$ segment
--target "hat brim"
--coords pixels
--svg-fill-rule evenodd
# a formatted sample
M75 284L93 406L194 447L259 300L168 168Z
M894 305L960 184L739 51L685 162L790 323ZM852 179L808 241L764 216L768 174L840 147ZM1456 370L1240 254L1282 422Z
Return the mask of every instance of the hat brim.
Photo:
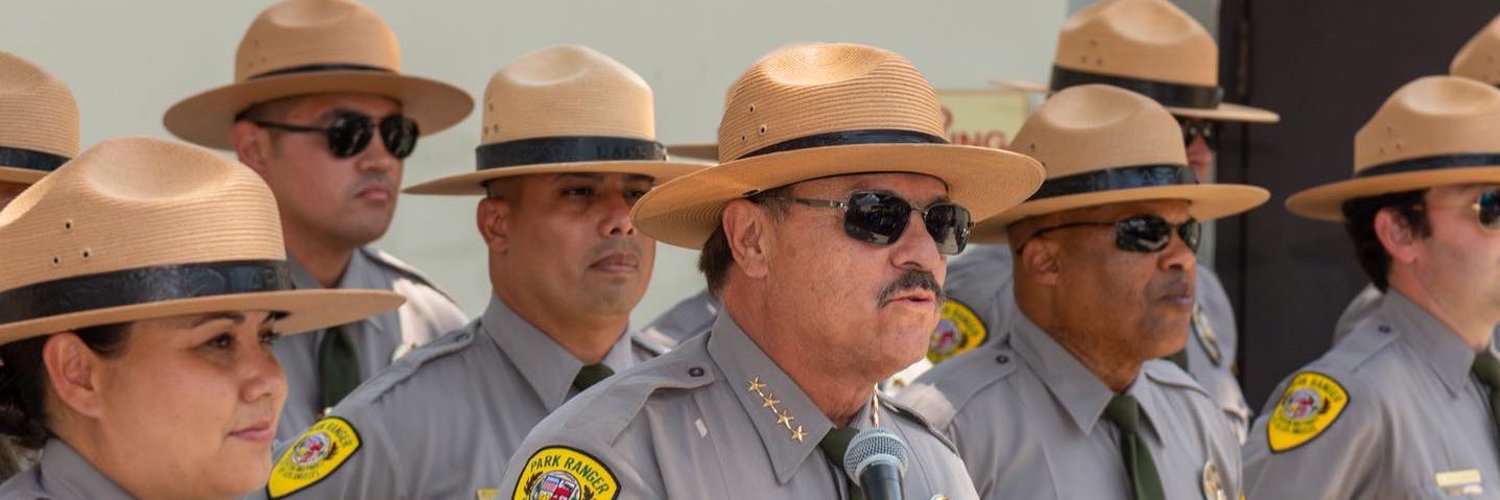
M977 243L1002 243L1007 241L1006 229L1013 223L1030 217L1069 210L1117 203L1156 200L1186 200L1189 204L1188 212L1196 220L1205 221L1237 214L1250 210L1266 202L1270 195L1269 191L1255 186L1232 184L1197 184L1193 185L1158 186L1104 191L1054 197L1026 202L993 218L980 221L971 232L970 241Z
M1217 121L1256 123L1275 123L1280 121L1279 114L1269 110L1231 103L1220 103L1216 108L1210 109L1171 107L1165 107L1174 116L1203 119ZM1051 93L1050 88L1047 84L1033 81L1012 79L1001 79L997 78L988 80L990 84L1000 88L1013 91L1033 93Z
M48 172L30 169L25 169L13 167L0 166L0 182L28 185L33 184L46 176Z
M1344 221L1342 206L1344 202L1357 198L1450 185L1485 183L1500 183L1500 165L1457 168L1389 174L1339 181L1318 186L1298 192L1288 198L1285 203L1286 208L1294 214L1313 219L1337 222Z
M462 89L439 81L394 73L366 71L328 71L284 75L261 78L215 88L184 99L168 109L163 118L164 126L177 137L202 146L220 149L230 149L229 134L237 114L256 104L293 96L324 93L365 93L386 96L401 102L402 113L418 122L422 136L438 132L460 123L473 109L473 99Z
M885 173L913 173L933 176L947 184L949 200L968 209L975 220L992 216L1022 201L1037 189L1045 175L1043 168L1035 159L1013 152L973 146L937 144L862 144L786 151L727 162L677 179L654 189L637 201L631 215L636 227L659 241L685 248L700 249L720 223L723 205L730 200L803 181L834 176Z
M681 157L706 160L716 162L718 161L718 145L714 142L708 142L704 143L692 143L671 145L667 145L667 150L669 157Z
M710 166L704 163L664 161L609 161L605 162L583 162L555 163L495 168L446 176L423 182L404 189L403 193L426 195L486 195L485 183L496 179L526 175L569 173L617 173L642 175L653 178L657 185Z
M0 325L0 345L32 337L96 326L158 318L225 311L270 311L285 314L274 323L277 333L295 334L353 322L400 306L406 299L394 292L380 290L329 289L325 290L292 290L236 294L161 301L99 309L16 322Z

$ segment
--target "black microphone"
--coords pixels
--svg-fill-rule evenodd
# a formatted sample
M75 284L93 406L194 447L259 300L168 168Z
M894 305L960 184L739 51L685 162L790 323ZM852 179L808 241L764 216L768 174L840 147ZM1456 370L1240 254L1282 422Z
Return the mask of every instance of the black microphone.
M906 444L895 432L879 427L872 427L861 430L850 442L844 458L845 473L858 482L868 500L899 500L903 499L902 480L907 463L908 449Z

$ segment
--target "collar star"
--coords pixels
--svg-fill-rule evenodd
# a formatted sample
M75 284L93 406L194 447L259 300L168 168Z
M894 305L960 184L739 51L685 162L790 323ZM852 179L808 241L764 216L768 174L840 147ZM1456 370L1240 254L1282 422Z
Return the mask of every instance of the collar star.
M788 410L783 409L780 413L777 414L778 424L783 426L790 430L792 429L791 425L791 421L796 419L790 415Z
M799 443L804 441L806 434L802 425L798 425L795 429L791 431L791 439Z
M777 411L777 405L781 402L775 398L773 394L767 394L763 396L762 395L763 403L762 407L771 409L773 411Z
M748 391L757 394L761 394L763 390L766 386L759 377L755 377L750 380L749 383Z

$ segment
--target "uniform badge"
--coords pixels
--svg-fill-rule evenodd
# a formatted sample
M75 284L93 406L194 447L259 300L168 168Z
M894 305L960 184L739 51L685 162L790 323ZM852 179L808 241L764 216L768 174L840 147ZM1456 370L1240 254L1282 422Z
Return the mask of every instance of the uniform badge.
M1456 471L1440 472L1435 475L1435 481L1440 490L1446 495L1455 496L1477 496L1483 494L1482 479L1479 469L1467 469Z
M943 304L940 320L930 338L927 359L934 364L967 351L982 344L987 336L987 328L971 308L959 301L950 298Z
M618 483L612 471L592 456L577 449L559 446L542 448L529 457L512 496L513 500L612 500L619 496Z
M1305 371L1295 374L1273 410L1267 426L1268 442L1271 451L1278 453L1293 449L1318 436L1338 418L1348 402L1347 392L1335 379L1321 373Z
M475 490L475 500L494 500L498 498L498 493L496 488L480 488Z
M1191 319L1191 326L1198 339L1201 346L1203 347L1214 366L1221 366L1222 360L1222 353L1217 336L1211 325L1203 315L1201 306L1195 304Z
M360 438L357 431L348 421L338 417L325 417L316 422L306 431L283 453L274 466L267 485L267 495L273 499L284 497L316 483L337 469L360 448Z
M1222 476L1219 469L1214 462L1210 460L1206 462L1202 472L1202 483L1204 500L1230 500L1224 489Z

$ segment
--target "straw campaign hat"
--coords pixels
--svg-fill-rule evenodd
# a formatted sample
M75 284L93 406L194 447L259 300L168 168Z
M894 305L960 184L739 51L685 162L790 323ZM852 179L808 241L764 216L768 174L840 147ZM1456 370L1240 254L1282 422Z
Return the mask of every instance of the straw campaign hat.
M104 141L41 180L0 211L0 300L0 343L86 327L179 315L226 311L264 310L285 314L274 323L278 332L301 332L354 321L398 306L405 300L393 292L370 290L292 290L276 204L268 188L253 171L215 152L197 147L152 138L124 138Z
M1147 97L1113 86L1093 84L1064 89L1044 102L1021 127L1009 148L1036 158L1046 167L1047 179L1030 199L997 217L979 222L970 238L977 242L1005 242L1007 225L1025 218L1079 208L1133 201L1176 199L1189 201L1189 213L1197 220L1207 220L1247 211L1267 201L1269 191L1249 185L1199 183L1188 165L1179 125L1166 109Z
M1201 24L1167 0L1105 0L1080 9L1064 23L1059 34L1051 79L1049 85L1013 80L992 80L996 85L1029 91L1058 91L1072 86L1095 83L1122 87L1147 95L1166 107L1173 115L1210 120L1267 123L1279 121L1279 115L1268 110L1222 102L1223 90L1218 83L1218 46L1214 39Z
M0 50L0 182L32 184L79 153L79 114L76 100L66 85L42 68L23 58Z
M404 192L419 194L485 194L485 182L504 177L533 174L580 172L630 173L651 176L659 183L702 168L704 164L668 161L666 148L655 140L653 93L645 81L630 68L593 49L572 44L539 49L513 61L492 75L485 92L480 146L476 148L477 171L437 178L408 188Z
M1500 183L1500 96L1500 89L1473 79L1449 76L1428 76L1408 83L1392 94L1354 137L1354 172L1350 179L1325 184L1296 193L1285 202L1291 212L1309 218L1332 221L1343 221L1342 204L1351 199L1446 185L1480 183Z
M1023 155L995 149L950 144L943 137L943 122L938 99L930 84L904 57L889 51L860 44L798 44L777 50L756 62L729 87L719 130L718 153L721 163L655 188L635 203L631 215L637 227L657 240L686 248L700 248L721 222L721 209L727 201L803 181L832 176L885 172L905 172L929 175L945 182L952 202L968 209L976 220L998 213L1031 195L1044 176L1039 163Z
M207 147L230 149L229 133L238 114L257 104L293 96L322 93L366 93L390 97L402 103L402 113L416 121L423 135L439 132L461 121L471 110L474 102L463 89L434 80L401 74L399 48L395 34L375 11L352 0L285 0L263 11L250 25L236 52L234 82L184 99L167 110L163 119L166 128L182 139Z
M1450 66L1450 74L1475 79L1493 85L1500 85L1500 17L1496 17L1487 24L1460 49Z

